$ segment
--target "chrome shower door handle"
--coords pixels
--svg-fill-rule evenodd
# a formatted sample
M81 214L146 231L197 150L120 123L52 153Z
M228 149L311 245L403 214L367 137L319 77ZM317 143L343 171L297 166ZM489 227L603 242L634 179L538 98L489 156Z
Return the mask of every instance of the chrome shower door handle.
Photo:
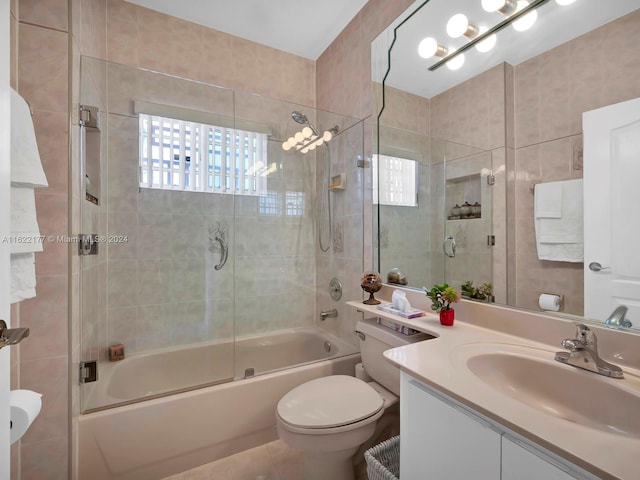
M221 247L221 254L220 263L214 266L215 270L221 270L226 263L228 258L228 247L226 242L223 236L218 232L215 236L215 240L219 242Z
M453 236L449 235L445 237L442 248L444 253L447 257L454 258L456 253L456 244L455 239ZM450 252L447 247L449 244L450 246Z

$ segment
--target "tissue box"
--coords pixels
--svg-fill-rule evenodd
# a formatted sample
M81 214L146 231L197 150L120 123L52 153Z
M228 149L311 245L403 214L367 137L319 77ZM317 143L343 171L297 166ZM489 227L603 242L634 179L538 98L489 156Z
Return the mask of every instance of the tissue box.
M399 325L389 320L383 318L377 317L377 323L383 326L391 329L399 333L406 335L413 335L419 333L419 331L403 325Z
M390 304L380 304L377 308L385 312L394 314L400 316L404 318L414 318L424 316L425 312L421 310L413 308L408 312L404 312L400 310L396 309Z

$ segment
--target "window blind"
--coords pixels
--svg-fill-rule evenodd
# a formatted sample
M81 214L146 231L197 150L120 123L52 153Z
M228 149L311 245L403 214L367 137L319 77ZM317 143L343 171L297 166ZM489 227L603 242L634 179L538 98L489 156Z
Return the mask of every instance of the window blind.
M176 190L253 195L261 195L266 193L267 179L263 174L267 167L267 134L211 125L147 114L139 112L139 183L141 187Z
M417 195L416 188L417 182L416 173L416 161L387 155L373 155L373 178L378 180L377 184L374 180L373 191L373 200L374 204L390 205L397 206L417 206Z

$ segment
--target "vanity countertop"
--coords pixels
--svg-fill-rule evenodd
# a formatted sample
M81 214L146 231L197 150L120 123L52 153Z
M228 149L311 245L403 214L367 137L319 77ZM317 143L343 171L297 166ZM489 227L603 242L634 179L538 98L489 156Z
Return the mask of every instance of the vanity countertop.
M549 344L463 321L457 318L453 327L441 326L437 315L429 313L422 317L410 319L381 312L374 306L364 305L360 302L351 301L346 303L369 316L381 316L403 325L431 334L437 338L388 350L384 354L388 360L413 377L497 422L509 429L600 478L631 480L640 478L640 467L638 461L640 450L640 436L618 434L590 427L548 414L498 391L473 374L466 366L465 354L470 351L483 350L491 352L515 346L547 360L552 359L555 352L562 350L558 340L556 344ZM640 398L640 370L622 365L625 379L614 379L563 364L563 368L575 369L578 375L596 375L599 381L610 383L612 387L620 387ZM590 401L599 403L601 408L619 408L606 398L592 398ZM639 416L638 410L620 415Z

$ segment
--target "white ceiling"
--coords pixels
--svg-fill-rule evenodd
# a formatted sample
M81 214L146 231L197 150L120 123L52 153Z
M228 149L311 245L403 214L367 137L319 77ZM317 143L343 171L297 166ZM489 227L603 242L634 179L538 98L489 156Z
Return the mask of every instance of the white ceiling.
M300 56L316 60L367 2L367 0L184 0L125 0L132 3L246 39Z
M504 61L515 65L579 36L614 19L640 8L640 0L578 0L569 6L561 7L552 0L538 8L538 20L532 28L525 32L517 32L510 26L497 33L497 46L488 53L483 54L472 49L465 53L465 63L459 70L451 71L445 66L433 72L427 69L439 59L422 60L417 51L418 43L425 37L430 36L450 47L459 47L465 42L465 38L451 39L446 33L446 23L454 13L464 13L478 25L493 26L504 18L498 13L487 13L482 9L480 0L431 0L396 31L396 38L391 57L392 68L385 84L417 95L430 98L481 73ZM386 48L390 43L393 28L410 15L425 0L417 0L390 28L374 40L375 51L386 52ZM387 57L377 53L379 64L374 66L375 77L381 79L387 67Z

